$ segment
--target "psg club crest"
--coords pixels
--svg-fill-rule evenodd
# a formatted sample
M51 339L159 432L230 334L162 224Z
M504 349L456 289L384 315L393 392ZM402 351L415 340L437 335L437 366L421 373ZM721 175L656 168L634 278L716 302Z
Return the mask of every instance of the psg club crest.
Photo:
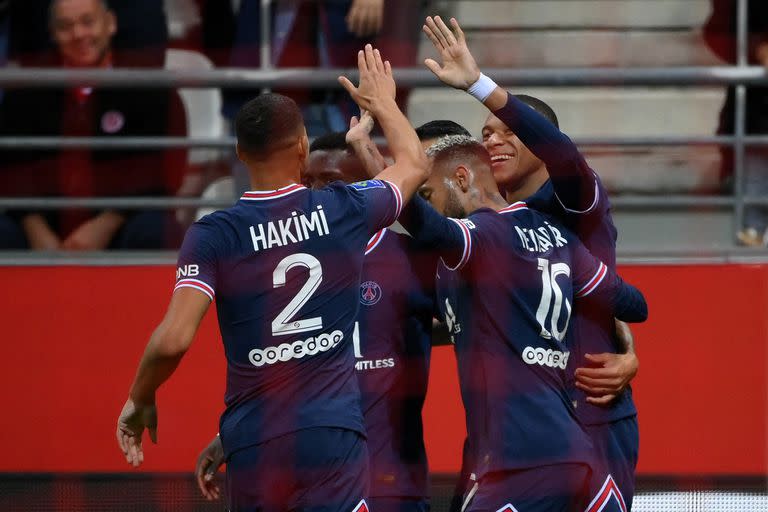
M361 284L360 291L361 294L360 299L361 304L368 306L372 306L379 302L382 296L382 291L378 283L371 281L367 281Z
M101 121L101 127L104 132L111 134L119 132L123 127L125 123L125 119L122 113L114 110L110 110L103 115Z

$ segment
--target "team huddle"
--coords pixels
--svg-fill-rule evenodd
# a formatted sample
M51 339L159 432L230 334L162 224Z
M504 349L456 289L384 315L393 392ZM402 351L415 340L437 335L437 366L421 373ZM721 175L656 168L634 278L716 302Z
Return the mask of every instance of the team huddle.
M554 111L535 97L510 95L478 70L458 23L429 17L424 29L443 60L425 63L447 85L466 91L490 109L481 143L455 122L434 121L414 130L397 106L391 66L370 44L358 54L359 85L339 79L362 111L346 132L317 138L310 147L298 105L281 94L263 94L243 106L235 122L238 156L249 169L252 188L232 207L206 216L189 228L180 252L176 284L166 316L151 337L117 425L117 440L130 465L143 463L142 435L145 428L156 442L155 392L180 363L211 303L215 302L227 363L226 405L218 433L199 457L196 472L199 487L209 500L220 497L213 474L226 461L226 502L231 511L429 511L428 469L421 414L427 387L434 318L443 323L455 351L467 430L461 474L452 508L458 511L624 511L631 509L638 444L636 412L628 385L637 367L627 322L644 322L648 313L643 295L615 274L615 232L604 187L569 138L559 131ZM390 155L385 159L369 137L375 121L382 128Z

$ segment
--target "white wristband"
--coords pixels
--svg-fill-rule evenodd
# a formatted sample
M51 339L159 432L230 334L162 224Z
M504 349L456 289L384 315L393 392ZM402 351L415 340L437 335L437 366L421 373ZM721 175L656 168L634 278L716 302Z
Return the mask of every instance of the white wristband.
M481 72L479 79L467 89L467 93L469 94L481 102L485 101L497 87L497 84L490 78L482 73Z

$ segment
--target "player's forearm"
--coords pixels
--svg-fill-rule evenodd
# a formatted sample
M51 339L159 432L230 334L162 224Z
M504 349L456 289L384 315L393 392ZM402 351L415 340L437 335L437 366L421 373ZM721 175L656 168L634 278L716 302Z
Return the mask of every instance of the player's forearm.
M614 312L614 316L618 319L625 322L643 322L647 320L648 314L648 310L646 301L643 295L638 289L631 285L620 280L620 284L615 293L613 301Z
M356 155L361 162L365 171L370 177L374 177L386 168L386 163L383 157L379 151L376 144L369 138L353 141L350 143Z
M417 195L408 203L399 219L404 228L409 232L419 247L429 247L436 251L450 268L459 262L464 251L464 239L460 229L454 222L441 215L425 200Z
M147 404L154 403L156 390L172 375L186 352L189 344L184 338L183 334L174 331L161 324L152 335L140 362L134 382L129 393L130 398L138 403Z
M593 205L595 197L595 176L578 149L568 136L563 133L550 121L525 103L499 88L496 89L504 93L505 103L500 107L492 110L493 114L501 120L523 143L531 152L545 164L558 196L566 208L582 211L587 210ZM490 107L496 106L499 101L494 99ZM495 91L491 97L498 96Z
M385 135L389 149L396 164L403 164L421 175L422 181L427 178L428 161L417 135L407 118L399 109L394 100L388 98L380 101L373 112Z
M621 351L626 354L635 354L635 347L633 335L628 324L620 320L616 319L615 322L617 337Z

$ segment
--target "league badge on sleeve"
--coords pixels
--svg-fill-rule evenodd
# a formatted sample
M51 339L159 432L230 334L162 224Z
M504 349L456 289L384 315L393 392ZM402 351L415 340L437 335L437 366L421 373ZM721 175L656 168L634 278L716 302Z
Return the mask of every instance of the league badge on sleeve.
M350 185L349 186L354 189L359 190L366 190L376 188L387 188L383 181L379 180L367 180L365 181L357 182Z
M374 281L366 281L360 285L360 303L366 306L372 306L379 302L382 296L382 291L379 285Z

